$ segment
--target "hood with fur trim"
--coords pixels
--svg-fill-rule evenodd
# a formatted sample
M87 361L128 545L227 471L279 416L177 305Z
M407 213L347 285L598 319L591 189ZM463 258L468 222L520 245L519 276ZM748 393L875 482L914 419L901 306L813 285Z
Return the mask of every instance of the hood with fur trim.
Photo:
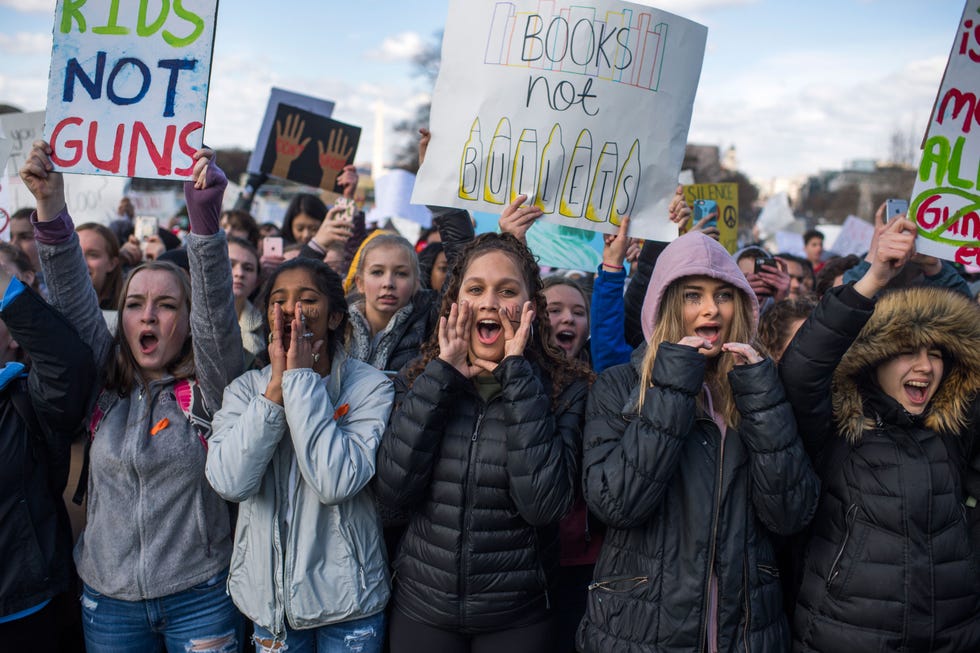
M690 232L671 242L659 256L643 302L641 314L641 324L645 339L648 343L659 315L659 305L668 286L675 280L690 276L706 276L729 283L744 294L750 304L754 318L753 325L757 325L759 316L759 305L754 292L732 256L722 245L715 240L699 232Z
M939 288L917 287L904 289L885 294L876 304L874 312L835 370L832 389L834 415L838 428L851 443L857 442L870 424L864 410L862 393L867 391L870 375L879 364L903 352L933 346L943 351L944 365L943 380L923 415L925 427L935 431L953 434L960 432L966 424L971 403L980 389L980 306L960 294Z

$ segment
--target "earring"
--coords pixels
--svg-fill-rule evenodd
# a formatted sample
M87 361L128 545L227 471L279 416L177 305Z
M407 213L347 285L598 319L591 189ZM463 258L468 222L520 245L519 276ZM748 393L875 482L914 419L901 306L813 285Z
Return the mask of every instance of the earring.
M320 359L320 354L318 353L314 353L312 357L313 359L314 364L318 363Z

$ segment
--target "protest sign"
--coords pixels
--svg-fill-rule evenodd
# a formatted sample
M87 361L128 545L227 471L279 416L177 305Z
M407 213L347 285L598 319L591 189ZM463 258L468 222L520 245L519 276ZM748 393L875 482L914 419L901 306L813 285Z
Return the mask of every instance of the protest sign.
M9 222L11 211L8 197L9 193L7 188L9 184L8 178L6 174L0 174L0 240L9 241ZM14 144L11 141L0 134L0 161L5 166ZM1 165L0 170L4 170Z
M624 215L632 215L631 235L668 240L676 234L676 227L665 218L683 159L687 133L707 35L706 27L657 9L614 0L451 0L443 43L441 65L431 107L432 138L416 186L413 203L441 205L498 213L521 193L544 211L544 219L561 225L613 233Z
M427 207L411 204L411 198L416 176L406 170L394 169L376 179L374 192L375 204L367 217L368 223L383 224L388 219L397 217L409 220L425 228L431 227L432 219L431 211Z
M918 226L917 251L964 264L980 263L980 97L980 0L968 0L956 34L944 76L932 114L923 147L922 157L912 195L908 215Z
M33 142L43 138L44 114L43 110L38 112L12 113L0 115L0 134L9 141L11 148L9 158L5 159L6 163L6 172L13 178L18 178L19 172L31 150Z
M268 139L261 161L259 170L272 176L319 188L325 191L337 193L343 191L335 184L345 165L353 163L360 137L361 129L285 103L281 103L275 106L274 132Z
M730 253L734 253L738 247L738 185L734 183L721 183L695 184L684 186L684 198L687 204L693 208L695 200L711 200L717 203L718 210L717 225L719 232L719 241ZM692 214L692 225L695 217Z
M852 255L863 256L869 251L875 228L870 222L850 214L846 219L833 245L833 253L842 256Z
M201 147L209 81L218 0L186 0L158 3L151 9L145 0L137 3L114 0L58 0L56 4L44 134L54 150L51 157L56 169L67 172L185 180L193 173L193 153Z
M0 208L11 214L20 208L33 207L36 200L19 178L19 171L31 149L33 141L43 137L44 112L9 113L0 116L0 131L11 143L12 151L0 179ZM116 217L116 209L128 183L128 179L124 177L112 178L90 175L68 175L64 179L66 202L76 224L92 221L105 224ZM0 231L0 238L6 239L5 231Z
M248 172L259 173L270 139L274 139L274 130L278 106L283 103L309 112L325 118L329 118L334 108L334 102L273 87L271 91L266 110L255 147L252 152L248 164Z

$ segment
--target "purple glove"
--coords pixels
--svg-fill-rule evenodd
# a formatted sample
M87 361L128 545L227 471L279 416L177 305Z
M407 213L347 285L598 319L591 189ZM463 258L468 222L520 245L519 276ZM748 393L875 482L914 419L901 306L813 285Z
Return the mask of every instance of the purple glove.
M198 190L194 188L194 181L184 181L184 188L185 199L187 206L191 232L197 235L208 236L218 232L223 195L228 183L225 174L212 159L206 170L206 188Z

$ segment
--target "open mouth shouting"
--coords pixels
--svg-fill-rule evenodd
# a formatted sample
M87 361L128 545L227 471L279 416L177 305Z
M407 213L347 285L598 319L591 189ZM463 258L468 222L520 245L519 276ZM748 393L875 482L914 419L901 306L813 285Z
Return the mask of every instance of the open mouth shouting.
M555 334L555 338L558 346L565 351L571 351L574 347L577 336L576 332L571 329L560 329Z
M712 324L703 325L695 329L695 334L699 337L703 338L711 344L712 348L715 348L721 336L721 326L715 323L710 323Z
M903 389L908 401L912 406L925 407L931 397L930 387L931 383L925 380L908 380L903 385Z
M478 321L476 325L477 336L482 345L492 345L496 343L503 331L500 321L488 318L485 318Z
M142 330L139 335L139 349L141 354L146 355L152 355L157 350L159 343L159 338L152 330Z

